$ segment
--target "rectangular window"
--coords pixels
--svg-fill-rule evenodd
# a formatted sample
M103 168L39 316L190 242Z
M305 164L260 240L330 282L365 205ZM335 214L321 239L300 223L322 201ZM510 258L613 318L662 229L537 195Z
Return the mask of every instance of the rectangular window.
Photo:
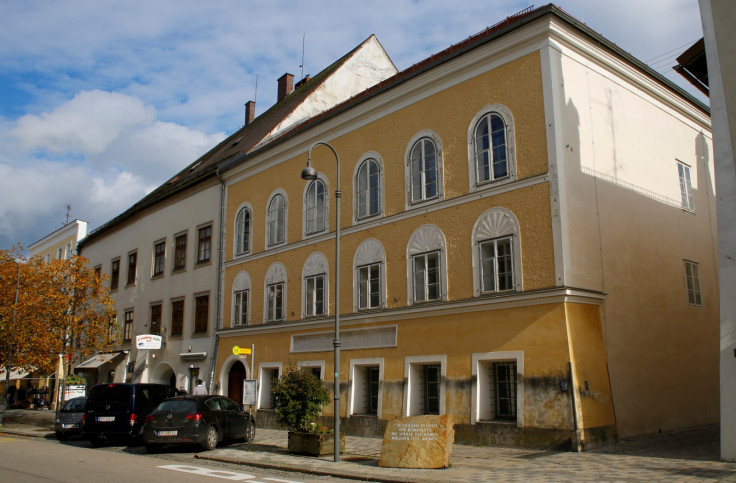
M194 332L207 332L209 309L209 295L203 295L201 296L197 296L195 300L195 319Z
M151 305L151 308L150 333L158 336L161 332L162 304Z
M211 252L211 240L212 230L211 226L205 226L207 227L200 228L198 232L198 256L197 260L199 264L210 260Z
M134 318L134 314L133 310L126 310L124 314L124 322L123 341L132 341L133 326Z
M162 275L164 271L166 243L165 241L161 241L163 242L156 243L154 247L154 263L153 276Z
M186 233L175 237L174 269L175 270L184 268L186 264L187 237Z
M512 239L510 236L497 239L486 241L479 244L480 255L481 283L481 288L482 292L494 292L514 289L513 277L512 258Z
M681 195L681 203L683 208L690 210L694 210L694 200L690 172L690 167L678 161L678 171Z
M107 343L114 343L116 336L116 329L117 313L113 313L113 314L108 320L108 328Z
M367 366L366 369L366 413L376 415L378 410L379 390L379 366Z
M413 263L414 297L415 302L427 301L440 299L440 281L439 252L433 252L413 256Z
M689 305L702 305L702 301L699 278L699 266L697 263L689 261L685 261L685 271Z
M517 366L516 362L506 361L507 362L493 362L492 381L490 386L493 392L491 404L493 404L495 419L510 420L516 420L517 415L516 411L517 401Z
M305 278L305 317L324 315L324 274L314 276Z
M66 244L65 250L65 254L64 258L66 259L70 259L72 254L71 251L71 244L70 242Z
M234 293L234 310L233 325L247 325L248 321L248 314L249 292L248 290L242 290Z
M380 282L380 263L359 267L358 268L359 309L364 309L379 308L381 305L381 299L380 295L381 291Z
M422 393L423 410L422 414L439 414L440 408L440 386L441 366L438 364L431 364L422 366L422 374L423 378L422 383Z
M112 260L111 265L110 290L117 290L119 285L120 267L120 259Z
M273 394L273 387L279 377L279 368L275 367L269 367L265 368L261 367L261 375L259 397L259 409L274 409L275 405L275 402Z
M130 285L135 284L136 278L137 253L138 252L133 252L128 255L128 263L127 284Z
M172 302L171 313L171 335L183 335L184 310L184 300L178 300Z
M267 312L267 321L278 321L283 320L283 283L278 283L267 286L267 305L268 303Z

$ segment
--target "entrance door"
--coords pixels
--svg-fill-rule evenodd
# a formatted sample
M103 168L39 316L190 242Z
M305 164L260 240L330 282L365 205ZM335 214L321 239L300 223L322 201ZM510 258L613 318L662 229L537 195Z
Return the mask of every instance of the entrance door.
M246 377L246 373L245 366L239 361L233 364L229 372L228 385L228 396L236 402L240 406L243 402L243 382Z

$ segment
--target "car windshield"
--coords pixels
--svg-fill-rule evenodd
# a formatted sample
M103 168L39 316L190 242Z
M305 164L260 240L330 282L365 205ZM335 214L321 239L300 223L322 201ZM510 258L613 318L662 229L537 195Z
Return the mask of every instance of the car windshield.
M110 384L111 385L98 386L93 390L90 398L90 402L99 402L122 403L130 401L132 392L132 388L130 386Z
M73 399L66 402L61 411L70 412L81 411L85 409L86 403L86 399L82 398L83 399Z
M188 413L196 411L197 401L189 399L172 399L163 402L158 405L157 410L160 411L173 411L175 412Z

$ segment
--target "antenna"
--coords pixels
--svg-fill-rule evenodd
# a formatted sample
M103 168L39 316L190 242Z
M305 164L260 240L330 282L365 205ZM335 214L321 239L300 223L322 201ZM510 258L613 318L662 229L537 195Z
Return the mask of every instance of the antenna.
M64 224L68 224L69 222L71 207L68 203L66 206L67 211L66 214L66 223Z
M302 54L301 65L299 66L301 69L301 75L300 80L304 78L304 65L305 45L305 41L306 33L304 33L303 36L303 45Z
M254 102L258 103L257 102L257 97L258 79L258 73L256 76L255 89L254 98Z

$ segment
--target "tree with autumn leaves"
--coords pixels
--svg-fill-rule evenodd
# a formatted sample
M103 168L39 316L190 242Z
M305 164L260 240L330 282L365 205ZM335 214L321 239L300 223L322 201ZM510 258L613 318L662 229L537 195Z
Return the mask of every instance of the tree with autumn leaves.
M109 295L109 289L103 282L103 278L87 267L88 260L79 256L46 262L39 257L28 260L23 257L21 247L17 246L9 250L0 250L0 260L14 260L18 263L0 263L0 367L6 367L12 349L12 368L32 369L51 369L61 353L70 355L74 364L84 361L94 353L113 349L119 343L113 302ZM17 308L15 304L16 285L18 278L18 266L20 266L20 281Z

